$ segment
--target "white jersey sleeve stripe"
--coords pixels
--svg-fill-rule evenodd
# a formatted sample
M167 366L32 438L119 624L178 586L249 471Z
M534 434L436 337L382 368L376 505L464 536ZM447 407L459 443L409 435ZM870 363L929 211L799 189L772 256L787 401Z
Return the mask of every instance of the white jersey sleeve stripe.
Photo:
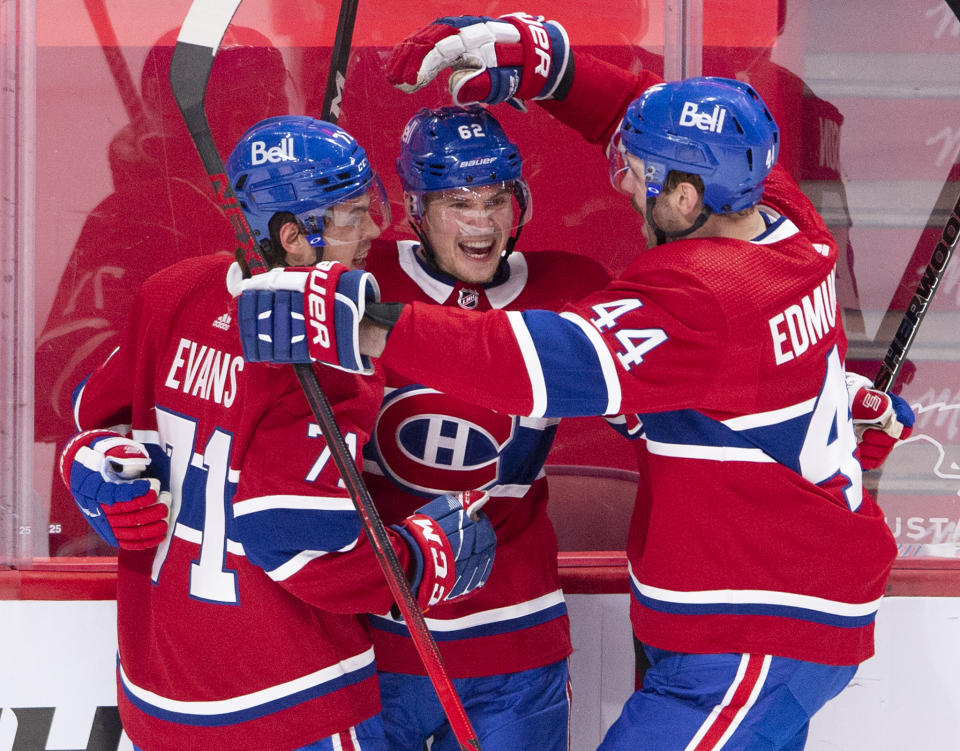
M333 552L340 553L348 552L356 547L358 539L356 539L344 547L336 551L308 550L299 552L284 563L273 569L266 572L271 579L278 582L286 580L298 572L311 562Z
M647 439L647 447L650 453L664 456L715 461L732 461L766 463L772 463L777 460L758 448L745 448L729 446L716 446L668 443Z
M507 311L507 316L522 355L530 385L533 403L529 416L534 417L544 417L547 403L546 383L536 347L524 320L522 312L518 311Z
M778 424L811 413L814 409L817 399L812 397L811 399L780 409L744 415L722 421L722 424L733 430L738 431Z
M606 387L607 399L607 405L604 412L605 415L618 415L621 410L622 392L616 364L614 359L599 333L594 326L580 316L572 313L562 313L561 317L574 323L581 329L590 341L596 353Z
M533 417L587 416L620 412L621 393L616 364L600 335L582 317L541 310L529 310L522 313L514 311L507 312L512 334L520 349L533 408L526 413Z
M305 496L297 495L275 495L257 497L237 502L233 506L234 517L240 517L248 514L272 510L323 511L346 511L351 512L355 511L355 507L351 499L339 497Z

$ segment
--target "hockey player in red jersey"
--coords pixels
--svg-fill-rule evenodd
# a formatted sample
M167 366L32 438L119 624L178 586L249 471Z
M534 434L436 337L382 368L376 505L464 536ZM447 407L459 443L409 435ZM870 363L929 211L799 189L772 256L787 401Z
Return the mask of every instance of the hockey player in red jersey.
M460 488L483 490L493 499L485 506L497 533L497 565L483 590L466 600L438 605L427 614L427 621L484 749L562 751L569 747L569 624L558 578L556 537L546 509L548 491L543 465L557 429L557 419L533 419L492 412L418 384L386 367L386 394L365 452L364 473L374 499L385 521L401 520L428 498ZM483 108L448 107L417 112L404 128L398 167L407 217L418 239L374 250L366 268L377 276L382 292L395 299L436 303L469 313L531 306L554 309L606 283L608 275L597 262L576 254L554 251L524 254L513 250L521 229L532 213L531 197L522 173L522 158L497 121ZM417 655L405 624L381 610L369 618L380 672L384 727L392 750L419 751L431 736L434 750L459 747ZM290 335L274 327L283 317L241 319L242 337L253 347L265 337L275 342Z
M450 80L457 101L547 98L542 106L598 144L610 145L613 179L643 217L644 250L618 280L556 314L545 310L491 311L478 315L417 303L374 312L379 322L360 325L361 349L410 379L504 412L539 418L590 414L625 415L643 470L628 543L633 629L653 665L600 745L603 751L634 749L802 749L810 717L849 682L858 664L872 655L875 618L896 549L879 507L863 489L854 418L860 418L864 388L844 382L845 345L835 293L836 245L813 206L777 165L779 130L754 89L733 79L702 78L664 84L648 73L636 75L577 53L575 69L565 36L536 17L516 16L510 21L471 17L441 19L408 39L390 61L393 80L413 90L448 66L461 67ZM901 399L870 391L884 409L866 426L887 450L909 431L913 415Z
M364 458L365 477L379 510L387 520L401 519L432 495L462 488L485 489L493 498L485 507L498 535L496 568L484 588L471 598L434 607L426 617L484 750L567 751L570 707L567 658L571 651L568 617L558 578L556 537L547 512L547 480L542 468L557 429L557 419L529 419L484 409L423 386L394 371L385 363L386 393ZM582 255L557 251L521 252L513 248L533 209L518 149L491 114L479 107L447 107L416 112L404 129L398 166L407 218L418 238L372 252L368 266L388 299L429 302L468 312L533 307L555 309L606 283L608 275L598 263ZM458 748L403 624L387 616L370 617L379 670L385 730L395 751L420 751L430 735L437 750Z
M74 408L80 432L63 451L60 471L89 522L106 541L118 545L118 697L123 726L137 748L146 751L265 749L388 749L382 730L374 654L363 611L388 611L392 600L387 584L292 369L245 362L232 320L239 312L229 289L245 285L229 254L215 254L182 261L151 277L138 292L129 324L117 350L78 389ZM313 264L333 282L327 302L332 308L337 287L369 288L373 283L362 267L367 252L389 217L381 186L362 149L343 129L311 118L291 116L264 120L244 134L225 167L257 240L270 264ZM496 536L482 512L471 518L460 499L443 495L391 527L389 535L422 606L464 595L484 583L492 563ZM316 372L349 445L359 448L367 441L382 395L382 380L319 366Z
M165 33L147 52L140 75L141 117L123 127L111 141L108 159L115 190L89 213L58 283L48 280L54 269L38 269L39 282L58 285L50 314L38 335L35 360L36 440L55 444L58 453L73 434L71 394L74 386L94 369L117 344L136 289L147 277L181 259L234 247L234 230L216 201L171 92L169 82L169 68L178 28ZM232 24L226 33L211 70L206 109L214 139L226 154L249 126L261 119L290 111L284 87L289 75L281 52L265 36L250 28ZM50 488L50 552L54 556L108 555L110 550L77 515L69 493L57 479Z

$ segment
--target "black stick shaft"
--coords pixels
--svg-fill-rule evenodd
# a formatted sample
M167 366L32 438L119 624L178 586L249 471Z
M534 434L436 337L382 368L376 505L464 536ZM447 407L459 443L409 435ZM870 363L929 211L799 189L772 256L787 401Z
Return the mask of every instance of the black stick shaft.
M893 384L906 358L907 353L914 340L934 294L939 286L960 234L960 197L958 197L929 261L922 275L916 291L903 316L874 381L873 387L887 392Z

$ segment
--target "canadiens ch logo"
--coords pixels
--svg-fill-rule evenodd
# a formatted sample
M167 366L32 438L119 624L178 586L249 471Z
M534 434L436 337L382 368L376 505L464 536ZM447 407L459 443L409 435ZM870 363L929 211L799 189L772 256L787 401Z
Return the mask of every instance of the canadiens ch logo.
M458 296L458 306L464 309L472 310L477 308L479 303L479 293L477 290L469 289L460 289Z
M411 492L437 494L461 487L480 488L498 480L501 454L516 435L514 418L461 402L455 402L450 397L420 386L411 386L391 392L385 399L374 430L373 441L381 465L387 476Z

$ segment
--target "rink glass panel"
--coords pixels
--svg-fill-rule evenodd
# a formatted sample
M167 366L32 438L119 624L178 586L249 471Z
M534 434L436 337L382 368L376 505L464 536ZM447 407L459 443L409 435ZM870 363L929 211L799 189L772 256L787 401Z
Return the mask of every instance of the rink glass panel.
M111 551L90 532L55 473L55 454L73 430L69 399L75 386L113 347L138 285L147 275L189 255L233 249L232 230L211 200L207 181L166 89L166 65L188 0L154 2L147 13L137 3L40 0L4 5L4 80L17 82L3 92L4 257L0 420L0 564L23 570L65 570L110 564ZM576 47L634 69L646 66L672 77L698 73L731 76L751 82L767 100L783 131L782 161L821 210L840 246L838 293L850 342L848 366L873 377L960 192L957 161L960 144L960 26L943 0L829 3L825 0L705 0L687 3L566 1L549 3L551 16L563 22ZM882 504L905 566L949 569L957 555L960 512L960 266L955 262L945 275L896 387L918 412L916 431L867 482ZM210 83L209 115L223 155L245 127L260 118L285 112L319 115L338 11L337 3L245 0L227 37L233 48L219 57ZM565 249L595 257L616 274L625 268L639 244L639 226L627 202L610 188L600 152L532 106L526 114L501 106L495 112L523 153L535 211L519 242L522 250ZM340 122L364 144L394 203L390 238L407 238L394 168L402 126L416 109L448 102L440 83L408 96L387 85L381 67L391 45L436 17L467 12L495 15L520 9L509 3L360 2ZM553 512L564 555L622 549L636 471L632 448L598 420L578 418L562 425L548 469L554 496Z

